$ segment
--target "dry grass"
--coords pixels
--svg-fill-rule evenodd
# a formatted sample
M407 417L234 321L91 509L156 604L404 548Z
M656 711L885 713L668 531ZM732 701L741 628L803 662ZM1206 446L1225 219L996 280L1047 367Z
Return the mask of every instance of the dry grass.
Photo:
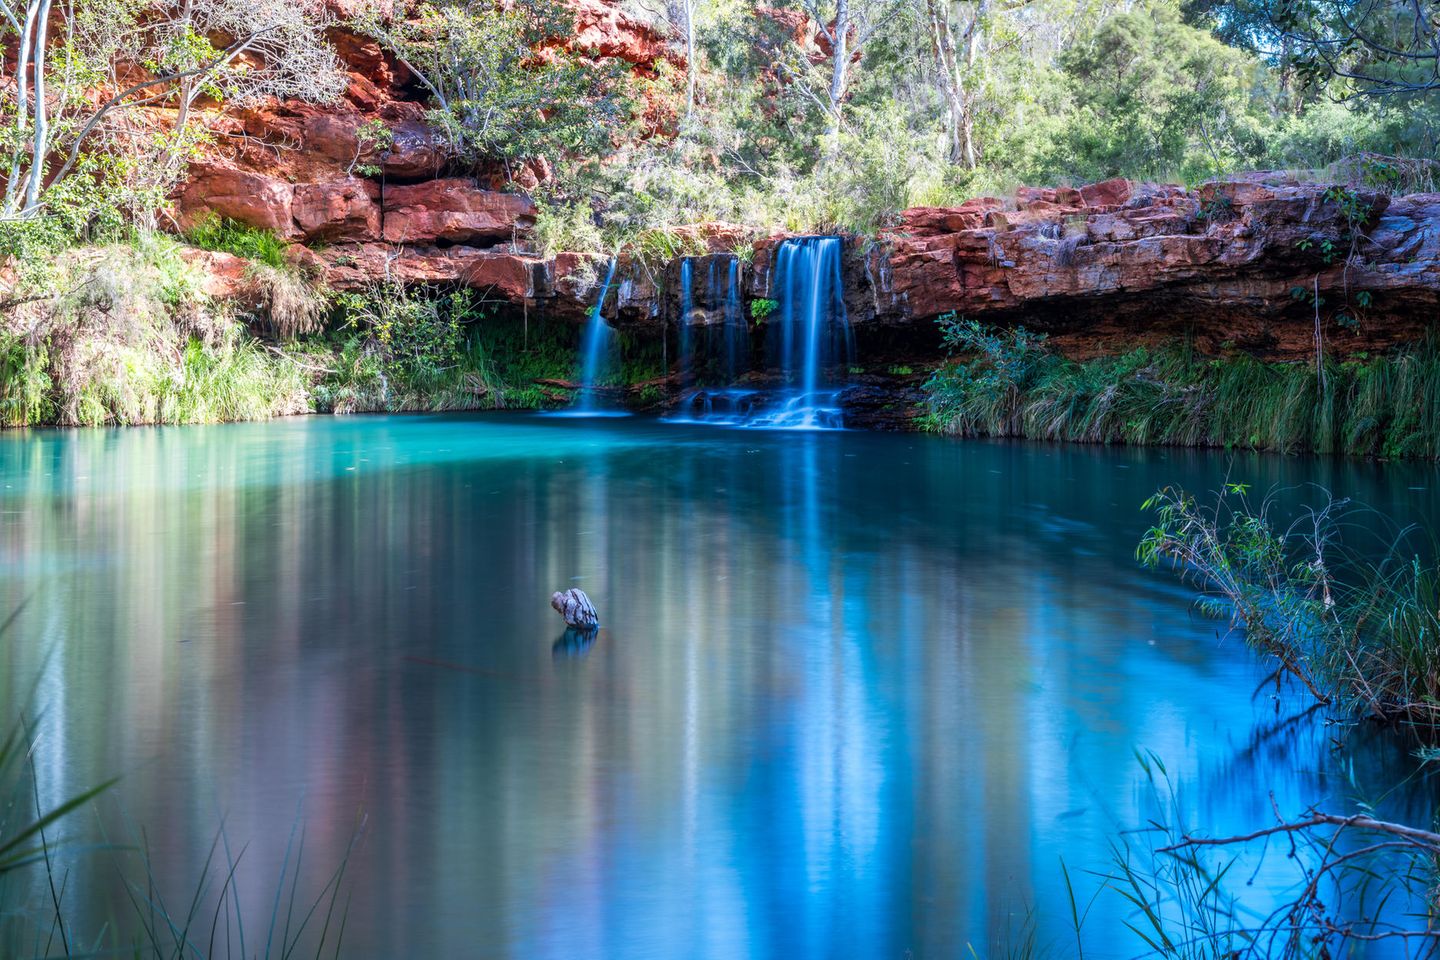
M298 271L288 266L279 268L257 262L249 270L248 277L252 285L257 314L272 335L281 339L290 339L316 333L322 329L328 306L328 298L322 286L309 280Z

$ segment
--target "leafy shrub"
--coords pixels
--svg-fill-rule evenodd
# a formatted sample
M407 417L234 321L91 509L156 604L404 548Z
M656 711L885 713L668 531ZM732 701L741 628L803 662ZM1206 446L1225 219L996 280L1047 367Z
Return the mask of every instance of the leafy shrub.
M1182 490L1165 487L1143 505L1156 516L1136 554L1148 566L1167 564L1202 588L1202 609L1229 619L1251 646L1275 663L1276 673L1296 678L1320 703L1338 705L1384 720L1401 720L1440 731L1440 570L1415 558L1396 563L1392 557L1377 563L1342 548L1340 534L1349 504L1331 499L1286 527L1276 524L1274 500L1251 501L1246 484L1228 483L1209 506Z
M426 0L407 17L388 17L378 6L364 8L354 23L401 59L430 96L432 108L426 117L458 151L472 159L518 161L565 152L603 149L630 112L622 80L626 72L616 59L587 57L570 51L564 41L575 34L574 16L560 3L532 0L499 8L467 0ZM544 47L546 56L534 57L534 50Z
M353 330L367 338L389 373L399 379L404 386L423 391L434 384L459 362L463 340L461 323L475 316L477 309L473 292L468 290L436 296L408 290L396 281L362 293L340 295L338 302L345 314L344 328Z
M550 256L560 252L599 253L604 250L605 242L591 205L584 200L569 204L537 197L535 224L532 231L533 242L541 254Z
M44 344L30 344L22 337L7 334L0 337L0 425L11 427L51 422L54 417L53 401L51 395L52 382L48 367L48 357Z

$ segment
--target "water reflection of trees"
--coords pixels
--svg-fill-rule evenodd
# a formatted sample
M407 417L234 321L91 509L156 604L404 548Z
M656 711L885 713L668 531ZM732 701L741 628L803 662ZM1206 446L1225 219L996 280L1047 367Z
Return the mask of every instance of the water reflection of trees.
M1074 868L1105 864L1115 832L1144 819L1130 752L1137 742L1161 753L1184 784L1194 821L1229 829L1268 815L1267 787L1300 804L1335 777L1297 729L1264 734L1246 697L1256 678L1242 647L1217 645L1211 624L1187 618L1184 593L1133 568L1141 499L1159 483L1224 467L1213 459L877 437L664 435L612 445L604 433L559 426L547 445L465 449L463 437L401 427L335 436L324 423L237 429L221 443L203 430L65 436L5 456L7 474L42 491L4 531L8 595L44 577L27 630L56 643L53 728L66 747L47 779L58 793L117 771L128 816L167 827L153 851L162 880L196 869L222 810L261 868L279 863L297 799L305 796L316 863L339 856L357 805L372 811L372 830L358 858L354 938L381 955L458 953L478 942L533 956L689 951L877 955L908 948L923 956L1002 938L1028 906L1062 902L1058 850ZM557 664L549 593L574 581L598 601L607 636L580 661ZM1351 762L1363 776L1386 777L1385 752L1359 747ZM91 896L121 914L103 878L90 877ZM8 650L13 677L35 662L31 652ZM270 879L262 868L247 898L263 903ZM1047 939L1065 930L1060 915L1045 921Z

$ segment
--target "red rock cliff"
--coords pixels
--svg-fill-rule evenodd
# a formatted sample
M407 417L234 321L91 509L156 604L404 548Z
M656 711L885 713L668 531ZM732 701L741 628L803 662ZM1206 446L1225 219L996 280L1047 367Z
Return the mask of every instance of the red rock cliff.
M1014 199L980 198L955 207L907 209L894 227L873 238L852 238L845 273L852 322L918 330L934 339L930 319L949 311L1042 327L1081 352L1123 348L1139 335L1193 335L1206 349L1228 343L1277 356L1309 350L1317 292L1331 345L1354 351L1422 337L1440 305L1440 195L1393 198L1356 190L1364 221L1350 223L1324 185L1258 174L1204 185L1197 190L1116 180L1077 188L1023 189ZM212 212L271 230L302 245L296 254L337 289L357 288L389 275L408 282L467 285L497 300L579 319L595 296L592 258L568 254L545 261L531 251L535 207L520 190L547 174L542 164L521 173L519 185L502 192L493 179L459 171L424 119L424 105L400 68L372 41L338 27L332 35L350 80L341 104L325 107L289 102L211 117L217 145L193 170L176 203L182 226ZM668 39L609 0L571 0L578 17L574 48L623 60L644 75L675 54ZM659 326L677 311L652 269L622 265L622 282L609 310L624 325ZM779 236L761 241L745 282L748 297L768 296L771 255ZM725 224L699 228L713 251L733 250L743 232ZM361 124L378 120L392 132L394 143L382 151L359 142ZM1343 251L1324 256L1326 242Z

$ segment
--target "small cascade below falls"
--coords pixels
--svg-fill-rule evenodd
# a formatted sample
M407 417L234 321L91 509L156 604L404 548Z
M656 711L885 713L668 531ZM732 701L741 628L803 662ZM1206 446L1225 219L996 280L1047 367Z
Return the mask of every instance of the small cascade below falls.
M601 407L598 401L598 383L612 351L616 334L603 319L603 308L616 271L616 260L611 258L598 298L582 336L582 355L581 384L574 406L554 415L582 417L603 417L626 416L626 411Z
M696 390L685 399L679 419L697 422L780 429L818 430L843 428L842 387L835 384L837 367L843 373L854 351L843 294L842 262L843 240L834 236L810 236L784 240L776 250L770 289L777 305L766 330L770 359L786 380L783 389L734 388ZM734 383L749 359L749 336L741 303L738 262L732 262L724 309L724 350L727 380Z

